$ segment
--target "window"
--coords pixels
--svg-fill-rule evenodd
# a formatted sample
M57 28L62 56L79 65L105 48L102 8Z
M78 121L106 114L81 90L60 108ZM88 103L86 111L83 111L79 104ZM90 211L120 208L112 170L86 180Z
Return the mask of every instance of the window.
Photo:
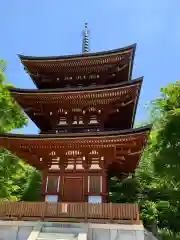
M89 124L97 124L98 123L97 118L97 116L96 115L92 115L90 118L90 120Z
M100 196L88 196L88 203L102 203L102 197Z
M46 188L46 192L51 193L60 191L59 190L59 183L60 177L56 176L48 176L47 179Z
M89 176L88 179L88 192L96 193L99 194L102 190L102 177L100 176Z
M45 201L47 202L54 203L58 202L58 196L56 195L46 195Z
M72 124L78 124L78 117L76 116L74 116Z
M57 124L60 125L67 125L67 120L65 116L61 116L60 119L59 123Z

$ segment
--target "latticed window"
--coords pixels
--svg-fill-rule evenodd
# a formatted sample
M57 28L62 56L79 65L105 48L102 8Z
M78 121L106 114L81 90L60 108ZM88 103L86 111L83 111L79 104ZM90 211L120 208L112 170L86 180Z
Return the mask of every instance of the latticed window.
M78 124L78 117L76 116L74 116L73 120L73 124Z
M51 193L60 191L59 190L59 181L60 177L56 176L48 176L47 179L46 188L46 192Z
M81 116L79 116L79 124L83 124L84 122L83 121L83 117Z
M97 118L97 116L96 115L92 115L90 118L90 120L89 124L93 124L98 123Z
M102 190L102 177L100 176L89 176L88 179L88 192L92 193L96 193L99 194Z
M59 121L58 125L67 125L66 117L64 116L62 117L60 117L60 121Z

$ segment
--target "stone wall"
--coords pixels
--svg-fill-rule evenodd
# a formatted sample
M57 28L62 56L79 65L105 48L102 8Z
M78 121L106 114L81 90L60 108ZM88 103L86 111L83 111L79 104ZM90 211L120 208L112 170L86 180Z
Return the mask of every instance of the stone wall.
M27 240L29 236L33 229L33 226L29 226L17 225L13 224L11 225L7 222L2 223L1 221L0 228L0 240Z
M88 239L91 240L120 240L124 239L129 240L144 240L144 230L143 226L135 225L127 225L109 224L89 224L88 233Z
M151 239L145 238L144 229L142 225L134 225L112 224L97 224L89 223L85 224L67 223L56 223L40 222L10 221L0 221L0 240L27 240L30 235L33 235L33 229L38 229L38 226L42 226L41 228L43 232L66 233L81 233L87 234L87 240L120 240L124 239L129 240L157 240L155 239Z

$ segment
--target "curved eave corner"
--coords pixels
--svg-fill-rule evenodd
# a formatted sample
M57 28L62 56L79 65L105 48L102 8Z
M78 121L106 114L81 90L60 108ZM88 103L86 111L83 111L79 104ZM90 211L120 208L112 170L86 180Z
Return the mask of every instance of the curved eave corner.
M131 126L131 128L133 128L135 120L136 114L137 109L140 96L142 86L144 77L141 77L141 80L140 85L138 91L137 98L136 96L136 101L134 105L133 114Z
M135 55L137 44L134 44L133 52L131 61L130 62L129 72L128 81L131 81L132 77L133 68L134 64Z

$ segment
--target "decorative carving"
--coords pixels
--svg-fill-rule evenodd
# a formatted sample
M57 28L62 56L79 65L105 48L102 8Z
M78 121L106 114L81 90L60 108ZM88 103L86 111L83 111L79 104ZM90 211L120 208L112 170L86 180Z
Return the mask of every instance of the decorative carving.
M68 163L66 167L64 168L67 170L72 170L76 167L74 166L76 165Z
M49 169L50 170L60 170L60 169L59 165L51 165Z
M93 150L88 154L93 155L98 155L100 153L96 150Z
M53 151L49 153L49 155L54 156L57 154L55 153L57 152Z

